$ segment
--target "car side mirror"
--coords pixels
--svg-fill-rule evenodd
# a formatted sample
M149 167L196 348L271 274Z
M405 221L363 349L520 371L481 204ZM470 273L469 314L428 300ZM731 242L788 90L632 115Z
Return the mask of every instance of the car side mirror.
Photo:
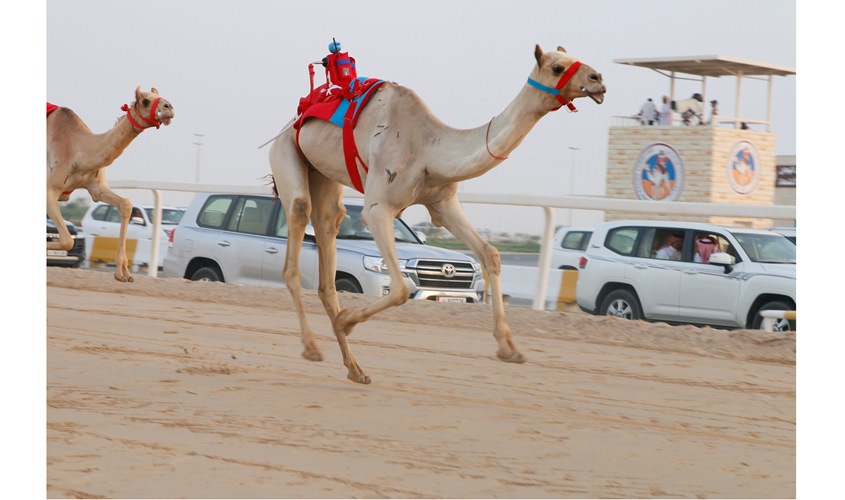
M138 225L145 226L146 224L143 218L138 216L136 216L130 218L130 223L133 224Z
M736 261L735 257L727 253L722 252L713 253L710 257L709 263L715 265L720 265L724 266L726 275L732 271L732 267Z

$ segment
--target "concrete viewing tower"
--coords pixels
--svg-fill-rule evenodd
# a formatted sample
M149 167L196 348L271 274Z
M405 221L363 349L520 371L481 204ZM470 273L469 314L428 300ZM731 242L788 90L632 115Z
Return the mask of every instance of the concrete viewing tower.
M668 125L642 125L636 117L617 117L609 129L607 184L607 196L611 198L758 205L775 204L776 138L771 128L773 78L777 76L795 75L795 69L723 56L691 56L641 59L616 59L616 63L651 69L669 78L668 99L676 104ZM671 204L667 204L666 215L606 211L605 220L641 218L652 219L694 220L732 226L769 227L773 220L718 217L682 217L672 213ZM711 105L706 93L707 77L736 77L736 105L731 116L720 113L710 119ZM741 108L742 81L747 78L768 80L766 118L756 119L745 117ZM691 98L675 96L675 84L678 79L700 81L702 89ZM679 119L681 111L686 111L686 120Z

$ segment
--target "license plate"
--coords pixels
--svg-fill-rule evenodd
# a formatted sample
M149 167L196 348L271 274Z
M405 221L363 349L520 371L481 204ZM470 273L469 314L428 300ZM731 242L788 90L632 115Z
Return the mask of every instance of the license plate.
M65 250L47 250L47 256L63 256L61 257L67 256L67 251Z
M467 299L464 297L436 297L436 301L439 302L448 302L461 303L465 303Z

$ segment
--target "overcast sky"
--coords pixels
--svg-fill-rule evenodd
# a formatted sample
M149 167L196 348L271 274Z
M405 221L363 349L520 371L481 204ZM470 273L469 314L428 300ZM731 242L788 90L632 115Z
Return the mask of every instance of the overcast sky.
M561 111L546 116L505 163L483 176L463 183L464 192L534 195L604 194L608 129L614 116L631 116L648 96L656 100L669 91L669 79L653 71L613 63L620 58L721 55L792 67L796 66L795 2L790 0L692 2L670 1L593 0L588 2L521 0L395 2L374 0L365 4L341 2L217 1L46 1L46 100L75 110L95 133L112 127L123 103L132 102L135 86L154 87L175 106L176 116L171 126L144 132L107 171L109 180L196 181L198 147L194 143L201 140L199 181L243 185L259 184L269 171L268 148L258 149L294 115L299 99L309 91L307 64L325 57L332 36L357 60L358 75L392 80L415 90L444 122L460 129L481 126L504 109L522 87L534 63L534 44L550 51L560 45L602 73L609 90L603 105L579 99L577 115ZM541 232L543 218L541 209L468 205L464 207L476 227L504 231ZM775 77L773 115L778 154L796 154L795 77ZM766 83L745 79L742 105L745 117L765 119ZM718 99L724 115L733 112L736 78L707 79L707 97ZM681 81L675 95L681 99L699 90L699 83ZM165 192L164 203L185 205L194 195ZM573 224L599 222L600 212L576 212ZM153 201L149 191L122 191L138 203ZM405 212L410 222L429 219L422 207ZM557 224L568 224L568 210L558 210Z

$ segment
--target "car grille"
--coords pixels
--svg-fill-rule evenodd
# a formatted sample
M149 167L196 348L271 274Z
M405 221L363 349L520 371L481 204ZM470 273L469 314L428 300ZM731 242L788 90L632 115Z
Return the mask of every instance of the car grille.
M457 289L472 289L475 272L470 262L420 260L415 263L412 262L408 269L416 272L417 279L419 287L428 288ZM449 266L453 267L455 271L451 277L447 277L444 273L444 267L449 270Z
M74 241L72 248L67 252L69 256L76 256L80 257L85 255L86 248L84 236L74 233L71 234ZM55 228L47 227L47 236L46 241L49 242L54 241L59 242L59 236Z

